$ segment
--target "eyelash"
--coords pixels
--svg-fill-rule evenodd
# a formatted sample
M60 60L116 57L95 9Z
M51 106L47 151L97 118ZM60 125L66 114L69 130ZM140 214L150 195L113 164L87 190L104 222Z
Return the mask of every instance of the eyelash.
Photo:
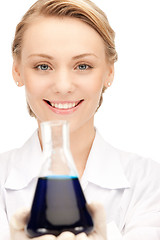
M93 68L93 67L87 64L83 63L84 64L80 64L75 68L79 68L80 71L85 71ZM80 69L80 65L81 67L83 66L87 67L84 69Z
M33 68L37 70L44 71L44 72L47 71L52 70L52 68L47 64L39 64ZM83 63L84 64L79 64L74 68L80 70L81 71L85 71L93 68L93 67L87 64ZM84 67L85 65L85 69L80 69L80 67ZM48 69L42 69L42 67L46 67Z
M42 71L46 71L51 70L53 69L47 64L40 64L36 66L35 65L34 69ZM46 69L41 69L42 65L44 68L44 66L48 68Z

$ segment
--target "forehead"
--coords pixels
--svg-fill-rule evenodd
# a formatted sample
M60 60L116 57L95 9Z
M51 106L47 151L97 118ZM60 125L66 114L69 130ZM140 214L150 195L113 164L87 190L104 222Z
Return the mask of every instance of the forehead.
M105 48L103 40L101 37L92 27L78 19L66 17L62 18L56 17L39 17L33 22L29 26L24 34L22 48L22 54L31 54L35 52L40 51L46 53L63 54L63 52L74 55L74 52L77 53L77 51L84 52L93 52L99 54L105 55Z

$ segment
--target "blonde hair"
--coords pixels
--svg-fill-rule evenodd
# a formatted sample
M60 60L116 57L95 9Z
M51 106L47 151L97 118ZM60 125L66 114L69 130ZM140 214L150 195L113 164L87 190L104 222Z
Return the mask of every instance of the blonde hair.
M48 17L49 16L63 17L67 16L68 17L77 18L82 21L91 26L95 30L97 31L104 41L106 52L107 59L109 63L114 64L117 60L117 53L115 47L115 34L109 23L107 18L104 12L92 2L89 0L39 0L33 4L25 14L22 19L17 26L14 39L12 46L12 52L13 58L21 59L21 52L24 34L26 30L33 21L35 19L40 16ZM34 115L28 104L30 116L35 116ZM99 105L100 107L102 100L102 96ZM103 93L104 91L106 89L103 89Z

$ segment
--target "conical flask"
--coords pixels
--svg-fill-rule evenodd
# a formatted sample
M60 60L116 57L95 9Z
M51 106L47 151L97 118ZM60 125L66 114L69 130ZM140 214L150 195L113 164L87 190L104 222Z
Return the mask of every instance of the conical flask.
M57 236L64 231L70 231L76 234L83 232L90 233L93 228L93 222L90 213L88 212L87 205L78 177L77 171L70 151L69 142L69 136L68 123L65 121L53 121L51 122L43 122L41 125L42 138L44 161L37 184L28 223L26 227L26 231L29 237L37 237L46 234L52 234Z

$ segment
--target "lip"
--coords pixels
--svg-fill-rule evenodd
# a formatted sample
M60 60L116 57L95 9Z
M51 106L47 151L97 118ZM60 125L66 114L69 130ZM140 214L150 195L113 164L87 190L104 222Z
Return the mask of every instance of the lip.
M49 107L49 109L53 111L54 113L64 115L71 114L77 110L81 105L84 100L83 98L82 100L76 101L57 101L51 102L53 101L44 100L45 104ZM65 109L62 108L62 109L57 108L50 105L50 103L59 104L71 104L75 103L75 106L71 108Z

